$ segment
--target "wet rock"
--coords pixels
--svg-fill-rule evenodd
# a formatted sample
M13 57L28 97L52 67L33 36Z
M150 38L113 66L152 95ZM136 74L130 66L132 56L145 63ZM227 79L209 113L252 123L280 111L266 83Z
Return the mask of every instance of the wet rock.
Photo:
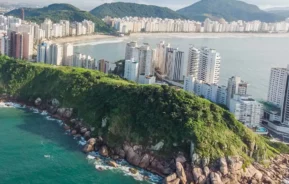
M138 166L139 166L139 162L140 163L142 158L141 157L141 156L136 153L130 145L126 144L124 146L125 156L126 154L126 160L133 165Z
M176 165L176 173L178 177L181 181L182 184L186 184L187 182L185 171L181 163L179 162L177 162Z
M71 133L71 135L76 135L77 133L77 131L76 130L72 130Z
M88 153L94 150L94 149L93 145L87 144L86 144L83 149L83 152Z
M116 167L114 168L118 167L118 164L114 161L108 161L107 164L112 167Z
M138 172L138 170L134 168L129 168L129 171L133 174L137 174Z
M113 155L112 158L114 160L119 160L120 159L119 155Z
M41 98L37 98L34 103L36 106L40 106L42 102Z
M116 148L115 151L116 154L119 155L120 158L124 159L125 157L125 151L124 150L120 148Z
M96 140L95 138L90 138L87 142L87 144L89 144L93 146L94 144L95 146Z
M83 127L82 129L81 127L80 133L83 134L88 131L87 128Z
M65 131L70 130L70 126L69 126L65 124L64 127L64 129L67 130Z
M149 166L150 162L150 155L149 154L145 154L141 160L139 164L139 167L143 168L147 168Z
M108 147L104 145L104 146L101 147L99 151L100 155L106 157L108 157L109 154Z
M84 137L87 138L89 138L91 136L91 132L89 131L88 131L84 133Z

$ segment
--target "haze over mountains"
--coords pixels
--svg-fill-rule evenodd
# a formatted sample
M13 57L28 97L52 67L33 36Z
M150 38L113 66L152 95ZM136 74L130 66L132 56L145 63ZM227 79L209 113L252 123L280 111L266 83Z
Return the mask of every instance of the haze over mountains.
M25 19L37 22L37 23L42 22L46 17L56 22L62 19L73 21L81 21L85 19L95 22L97 31L104 32L109 32L110 28L105 25L101 18L106 16L117 17L133 16L144 17L155 17L177 19L190 19L198 21L203 21L207 18L210 18L214 20L222 18L228 21L243 20L248 21L259 20L265 22L271 22L282 21L289 16L289 12L287 9L263 11L255 5L249 4L241 1L231 0L202 0L189 6L176 11L174 11L168 8L155 6L132 3L119 2L115 3L106 3L93 9L89 12L81 10L69 4L54 4L41 8L25 8ZM6 15L12 15L18 17L21 15L21 9L16 9L7 13Z

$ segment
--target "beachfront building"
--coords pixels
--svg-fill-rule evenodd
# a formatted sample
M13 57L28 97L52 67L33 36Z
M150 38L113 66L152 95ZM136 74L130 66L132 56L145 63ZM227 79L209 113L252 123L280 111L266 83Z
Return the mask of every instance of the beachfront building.
M66 66L72 66L73 62L73 53L74 55L73 48L73 44L69 43L65 43L63 49L63 65Z
M248 96L234 95L234 96L230 101L230 112L234 114L237 120L238 120L243 123L247 126L251 128L260 126L261 121L261 117L263 114L262 106L260 103L253 99Z
M126 44L125 56L125 60L130 60L134 58L136 60L140 59L139 58L139 48L137 42L130 42Z
M230 105L230 100L236 95L246 96L247 94L248 83L245 82L241 80L241 78L237 76L232 76L234 77L229 78L228 82L228 86L227 93L228 93L227 98L227 105L228 109Z
M177 49L167 49L166 67L166 69L165 74L166 74L168 79L172 81L180 81L184 79L184 73L183 75L184 65L184 52L180 51Z
M103 59L102 59L98 61L98 64L97 69L102 72L104 73L108 73L110 68L110 64L109 61L107 61Z
M136 60L135 62L132 58L132 60L127 60L125 61L124 78L131 81L138 82L138 78L139 64Z

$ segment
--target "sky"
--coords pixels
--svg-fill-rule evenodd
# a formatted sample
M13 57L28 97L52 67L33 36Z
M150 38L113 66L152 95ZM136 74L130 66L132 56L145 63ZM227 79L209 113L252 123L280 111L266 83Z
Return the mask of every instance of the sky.
M97 6L102 4L105 3L118 2L118 0L41 0L41 6L50 4L55 3L69 3L74 5L81 9L86 10L90 10ZM176 10L185 7L194 3L198 1L199 0L120 0L123 2L132 2L144 4L148 4L168 7L174 10ZM245 2L259 6L262 9L270 8L275 7L289 7L289 0L242 0ZM12 2L24 3L39 4L39 0L16 0ZM0 0L0 4L2 2L7 2L7 0Z

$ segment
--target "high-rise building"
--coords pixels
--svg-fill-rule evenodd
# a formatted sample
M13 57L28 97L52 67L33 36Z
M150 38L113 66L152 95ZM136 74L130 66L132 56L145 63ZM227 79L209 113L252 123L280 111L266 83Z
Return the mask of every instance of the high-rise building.
M9 40L8 35L7 37L6 35L2 37L1 40L1 54L4 55L9 55L10 53L10 38Z
M43 23L41 25L41 29L45 31L45 38L50 39L52 35L51 36L52 25L52 21L49 19L45 19Z
M139 48L139 56L138 60L139 64L139 75L144 75L148 76L150 75L154 75L154 66L155 54L155 50L152 50L148 44L145 44L140 47Z
M243 96L246 96L247 94L247 90L248 84L246 82L242 81L240 77L234 76L230 78L229 77L228 84L228 89L227 102L227 106L229 109L230 101L234 96L235 94Z
M198 79L210 84L216 84L219 82L220 72L221 57L219 53L216 50L207 48L208 47L204 47L201 49L200 56L200 60L198 70L199 70Z
M61 65L63 64L62 60L63 62L63 46L58 44L53 44L50 46L51 58L51 64L56 65Z
M12 57L16 58L17 59L23 59L23 43L24 41L23 34L19 33L17 33L14 35L15 41L15 47L12 49L14 49L13 53L14 51L14 55Z
M50 47L50 45L47 45L49 44L42 42L44 43L39 44L37 50L37 62L46 63L47 63L47 55L50 53L47 53L47 47Z
M31 60L32 59L33 51L33 37L30 33L24 32L23 35L23 58L27 60Z
M180 51L177 50L179 49L174 49L169 51L168 50L167 64L166 69L167 67L167 71L166 73L169 80L178 81L183 80L184 76L183 74L184 66L184 52Z
M125 79L130 80L136 82L137 82L138 78L139 65L137 61L131 60L126 60L125 62L124 77Z
M255 100L251 98L248 96L234 95L233 99L230 100L230 112L234 114L237 120L238 120L243 123L247 126L251 128L259 126L260 122L261 122L262 110L262 105Z
M289 64L287 68L272 68L271 71L268 94L267 101L279 107L282 107L284 99L286 86L287 76L289 72Z
M200 50L193 46L189 48L189 53L187 67L187 71L186 75L188 76L192 76L191 75L196 78L198 78L199 72L198 73L199 69L200 55Z
M103 59L102 59L98 61L98 67L97 67L99 71L100 71L104 73L108 73L110 66L108 65L110 65L108 61L106 61Z
M168 48L170 48L170 44L166 44L164 43L166 42L162 41L157 45L156 54L156 62L155 64L158 69L159 67L160 72L164 75L165 75L166 68L167 54Z
M138 61L139 57L139 50L137 42L129 42L128 44L127 42L125 53L125 60L131 60L133 57L135 61Z
M64 49L63 52L63 65L66 66L72 66L73 62L72 64L73 60L73 45L70 43L65 43L63 49Z

